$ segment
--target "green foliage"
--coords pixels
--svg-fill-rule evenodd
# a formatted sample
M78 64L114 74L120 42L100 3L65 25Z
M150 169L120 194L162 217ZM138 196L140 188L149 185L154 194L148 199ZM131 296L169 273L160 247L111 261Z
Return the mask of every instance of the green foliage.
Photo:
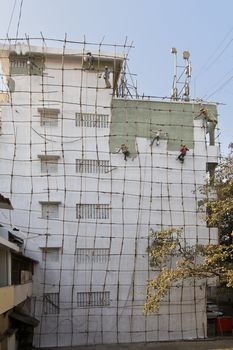
M216 170L213 186L207 185L203 187L206 194L206 198L203 204L206 208L207 213L209 214L207 218L207 222L209 226L214 226L219 228L220 243L228 238L229 243L233 242L232 241L233 223L233 144L229 144L230 152L228 157L224 158ZM213 192L213 187L216 195L214 199L211 199L210 193Z
M152 242L148 250L149 254L151 267L160 271L155 274L154 278L150 279L147 284L147 299L144 308L144 313L152 313L158 311L162 301L167 294L171 286L179 281L192 278L199 279L204 279L214 277L220 277L222 282L228 287L233 287L233 245L232 241L233 231L233 144L230 144L230 155L223 160L216 170L215 182L211 181L211 186L208 182L201 190L202 194L205 194L205 198L200 204L200 208L207 213L206 219L208 226L214 226L219 228L220 244L213 244L188 246L182 236L182 230L173 228L159 232L151 231Z

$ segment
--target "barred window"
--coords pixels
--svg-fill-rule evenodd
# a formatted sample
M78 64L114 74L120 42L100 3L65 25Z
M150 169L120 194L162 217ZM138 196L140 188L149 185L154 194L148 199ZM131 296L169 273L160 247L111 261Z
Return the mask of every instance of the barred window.
M54 247L41 247L42 253L42 261L46 261L57 262L59 261L60 252L60 248Z
M88 127L107 128L109 125L109 115L101 114L83 113L76 113L76 126L83 127Z
M57 126L58 124L58 116L60 112L60 110L59 109L45 108L38 108L38 113L39 111L41 124L43 126Z
M109 204L77 204L76 207L76 217L79 219L109 219L109 213L110 211Z
M44 314L59 314L59 293L44 293L43 296L43 310Z
M93 307L106 306L110 306L110 292L108 291L104 291L106 292L78 292L77 295L77 306L80 307L87 307L91 306Z
M57 173L58 169L58 162L59 156L51 155L38 155L38 159L39 157L41 161L41 172L44 173Z
M26 69L27 71L27 62L29 59L28 57L24 56L19 56L16 58L17 57L11 58L10 63L10 65L11 69L22 68Z
M60 202L40 202L41 206L41 214L43 219L51 219L58 218L59 216L59 206Z
M110 167L109 162L108 160L99 160L81 159L76 159L76 172L79 173L105 173L109 172Z
M77 262L80 263L106 263L108 260L110 249L108 248L77 248L76 250L77 258Z
M44 60L42 56L34 56L34 57L26 55L16 55L12 54L14 55L10 55L10 75L41 75L43 74L44 66Z

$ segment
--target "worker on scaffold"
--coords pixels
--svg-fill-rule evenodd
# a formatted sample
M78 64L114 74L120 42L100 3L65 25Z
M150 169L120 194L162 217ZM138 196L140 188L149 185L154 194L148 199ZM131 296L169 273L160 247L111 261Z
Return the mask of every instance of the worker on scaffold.
M106 88L111 88L110 77L110 72L108 66L105 66L105 69L103 77L105 81Z
M128 146L126 144L122 144L118 151L116 152L119 153L121 151L122 152L124 156L124 160L127 161L127 157L131 156L130 155L130 151L129 153Z
M156 131L155 134L155 135L150 144L151 148L156 140L156 145L159 146L160 142L160 132L163 130L160 129Z
M181 144L180 153L180 154L177 158L182 164L184 161L184 159L187 153L188 150L189 152L189 150L186 146L186 145Z
M86 56L84 58L84 62L86 63L88 71L89 70L94 69L94 58L91 53L92 52L87 52Z

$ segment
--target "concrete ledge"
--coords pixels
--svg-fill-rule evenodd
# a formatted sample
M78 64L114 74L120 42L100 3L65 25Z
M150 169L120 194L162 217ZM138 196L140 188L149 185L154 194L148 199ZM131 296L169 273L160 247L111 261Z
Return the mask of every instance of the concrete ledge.
M164 342L142 343L120 344L107 344L103 345L81 346L68 347L50 348L40 348L46 350L102 350L107 350L110 348L114 350L141 350L145 349L166 350L204 350L208 349L223 350L233 350L233 337L229 337L227 338L214 338L203 340L182 341Z

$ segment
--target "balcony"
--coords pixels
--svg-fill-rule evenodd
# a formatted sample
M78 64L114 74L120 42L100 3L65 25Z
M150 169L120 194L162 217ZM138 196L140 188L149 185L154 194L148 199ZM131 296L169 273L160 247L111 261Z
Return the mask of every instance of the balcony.
M23 284L19 285L15 285L3 287L0 288L0 314L1 314L9 310L23 302L25 300L32 295L32 283L30 280L30 282Z

